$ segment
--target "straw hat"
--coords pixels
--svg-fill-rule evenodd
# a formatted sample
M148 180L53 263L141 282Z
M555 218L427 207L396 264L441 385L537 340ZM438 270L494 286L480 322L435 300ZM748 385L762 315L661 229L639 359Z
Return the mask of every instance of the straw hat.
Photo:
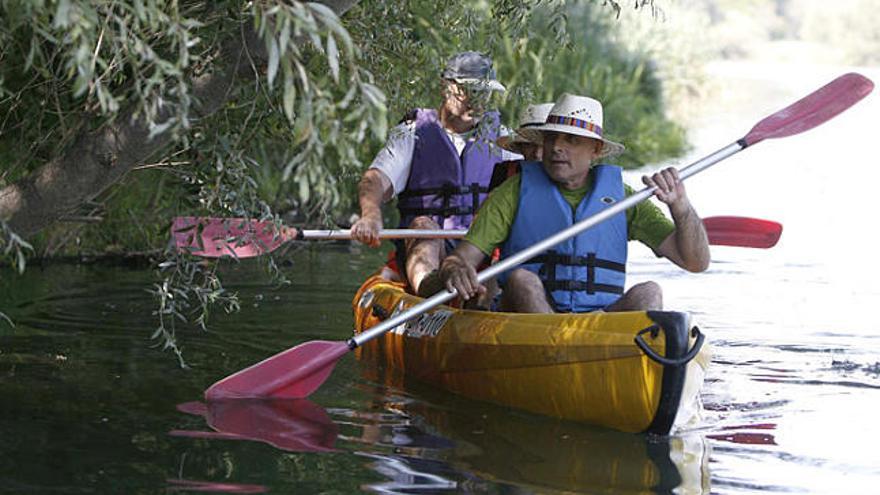
M626 149L622 144L603 138L603 109L600 102L589 97L567 94L563 94L552 107L543 125L529 128L522 131L526 138L532 141L543 138L542 133L549 131L570 134L592 138L603 142L603 148L598 156L602 157L620 153Z
M509 134L500 137L495 141L500 147L512 152L519 152L518 145L523 144L540 144L540 141L536 142L528 138L521 133L522 130L543 125L551 109L555 105L552 103L543 103L539 104L530 105L526 108L521 117L517 129Z

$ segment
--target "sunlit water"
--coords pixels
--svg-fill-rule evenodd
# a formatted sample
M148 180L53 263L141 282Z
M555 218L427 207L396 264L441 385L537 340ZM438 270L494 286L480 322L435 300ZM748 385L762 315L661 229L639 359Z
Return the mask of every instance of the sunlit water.
M158 493L170 490L228 493L670 493L870 493L880 481L880 429L875 418L880 407L880 329L872 312L880 301L873 250L873 194L880 177L874 154L873 116L878 115L878 97L874 94L856 108L808 134L758 144L688 181L688 191L701 215L750 215L780 221L785 229L780 243L770 251L713 247L713 263L707 274L685 274L639 247L632 256L630 284L651 278L663 284L667 308L693 312L714 346L714 359L703 391L704 415L698 426L667 438L652 438L557 421L471 401L426 387L399 389L386 386L379 375L349 357L342 359L330 379L307 403L270 404L246 410L208 409L199 402L204 388L218 379L301 341L346 339L352 330L350 299L362 280L382 261L382 254L344 245L328 245L298 253L284 270L294 283L282 288L271 287L257 264L228 265L227 283L242 296L242 312L213 315L209 332L180 329L184 355L191 367L181 370L172 354L151 347L154 303L145 291L154 280L150 271L100 266L31 266L22 278L0 271L0 308L17 323L14 329L0 322L0 493ZM840 74L838 69L790 70L787 82L759 67L738 66L728 93L693 130L696 159L741 137L760 119ZM628 182L638 184L638 174L629 174ZM717 66L720 75L733 68Z

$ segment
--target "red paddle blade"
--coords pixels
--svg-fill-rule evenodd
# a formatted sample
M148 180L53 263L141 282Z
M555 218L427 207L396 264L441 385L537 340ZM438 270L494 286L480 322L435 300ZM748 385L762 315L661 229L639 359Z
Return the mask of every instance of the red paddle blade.
M310 341L284 351L240 371L217 382L207 389L205 396L208 401L239 398L305 398L320 386L332 372L336 362L350 350L347 342Z
M269 221L258 221L239 218L223 218L175 217L172 226L172 238L178 251L185 252L204 257L217 257L230 256L238 258L255 257L276 249L287 240L277 229L276 225Z
M778 242L782 232L782 225L777 222L755 218L732 216L715 216L702 219L708 235L709 244L757 248L771 248Z
M753 127L749 133L741 140L747 146L757 143L765 139L785 137L804 132L829 120L855 104L871 92L874 86L872 81L857 73L848 73L837 78L826 85L789 106L765 118Z

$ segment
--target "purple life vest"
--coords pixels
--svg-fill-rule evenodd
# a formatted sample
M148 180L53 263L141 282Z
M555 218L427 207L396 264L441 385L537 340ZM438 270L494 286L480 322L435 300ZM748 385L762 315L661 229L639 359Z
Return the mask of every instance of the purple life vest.
M437 112L432 109L417 109L415 113L415 143L410 174L405 190L398 195L397 207L400 212L400 226L406 229L416 216L430 216L443 229L468 229L476 211L487 195L494 165L502 159L500 149L494 144L499 128L499 113L487 112L483 118L488 120L475 131L480 134L467 142L460 156L446 132L440 124Z

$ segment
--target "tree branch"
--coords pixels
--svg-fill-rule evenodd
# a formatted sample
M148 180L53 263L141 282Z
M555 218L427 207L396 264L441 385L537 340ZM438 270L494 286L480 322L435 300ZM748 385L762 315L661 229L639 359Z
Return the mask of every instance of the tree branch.
M117 182L129 171L164 151L173 139L168 132L149 138L149 128L143 118L135 118L133 107L119 113L115 120L94 131L82 130L71 146L54 159L38 168L32 173L0 190L0 220L4 220L13 231L25 237L32 236ZM223 45L216 70L193 78L192 93L196 102L192 113L197 119L212 115L234 96L235 90L242 82L252 80L257 76L250 61L261 63L266 60L265 44L247 23L243 28L241 34ZM340 16L356 4L358 0L328 0L323 2ZM159 115L158 122L170 116L170 111L165 115Z

